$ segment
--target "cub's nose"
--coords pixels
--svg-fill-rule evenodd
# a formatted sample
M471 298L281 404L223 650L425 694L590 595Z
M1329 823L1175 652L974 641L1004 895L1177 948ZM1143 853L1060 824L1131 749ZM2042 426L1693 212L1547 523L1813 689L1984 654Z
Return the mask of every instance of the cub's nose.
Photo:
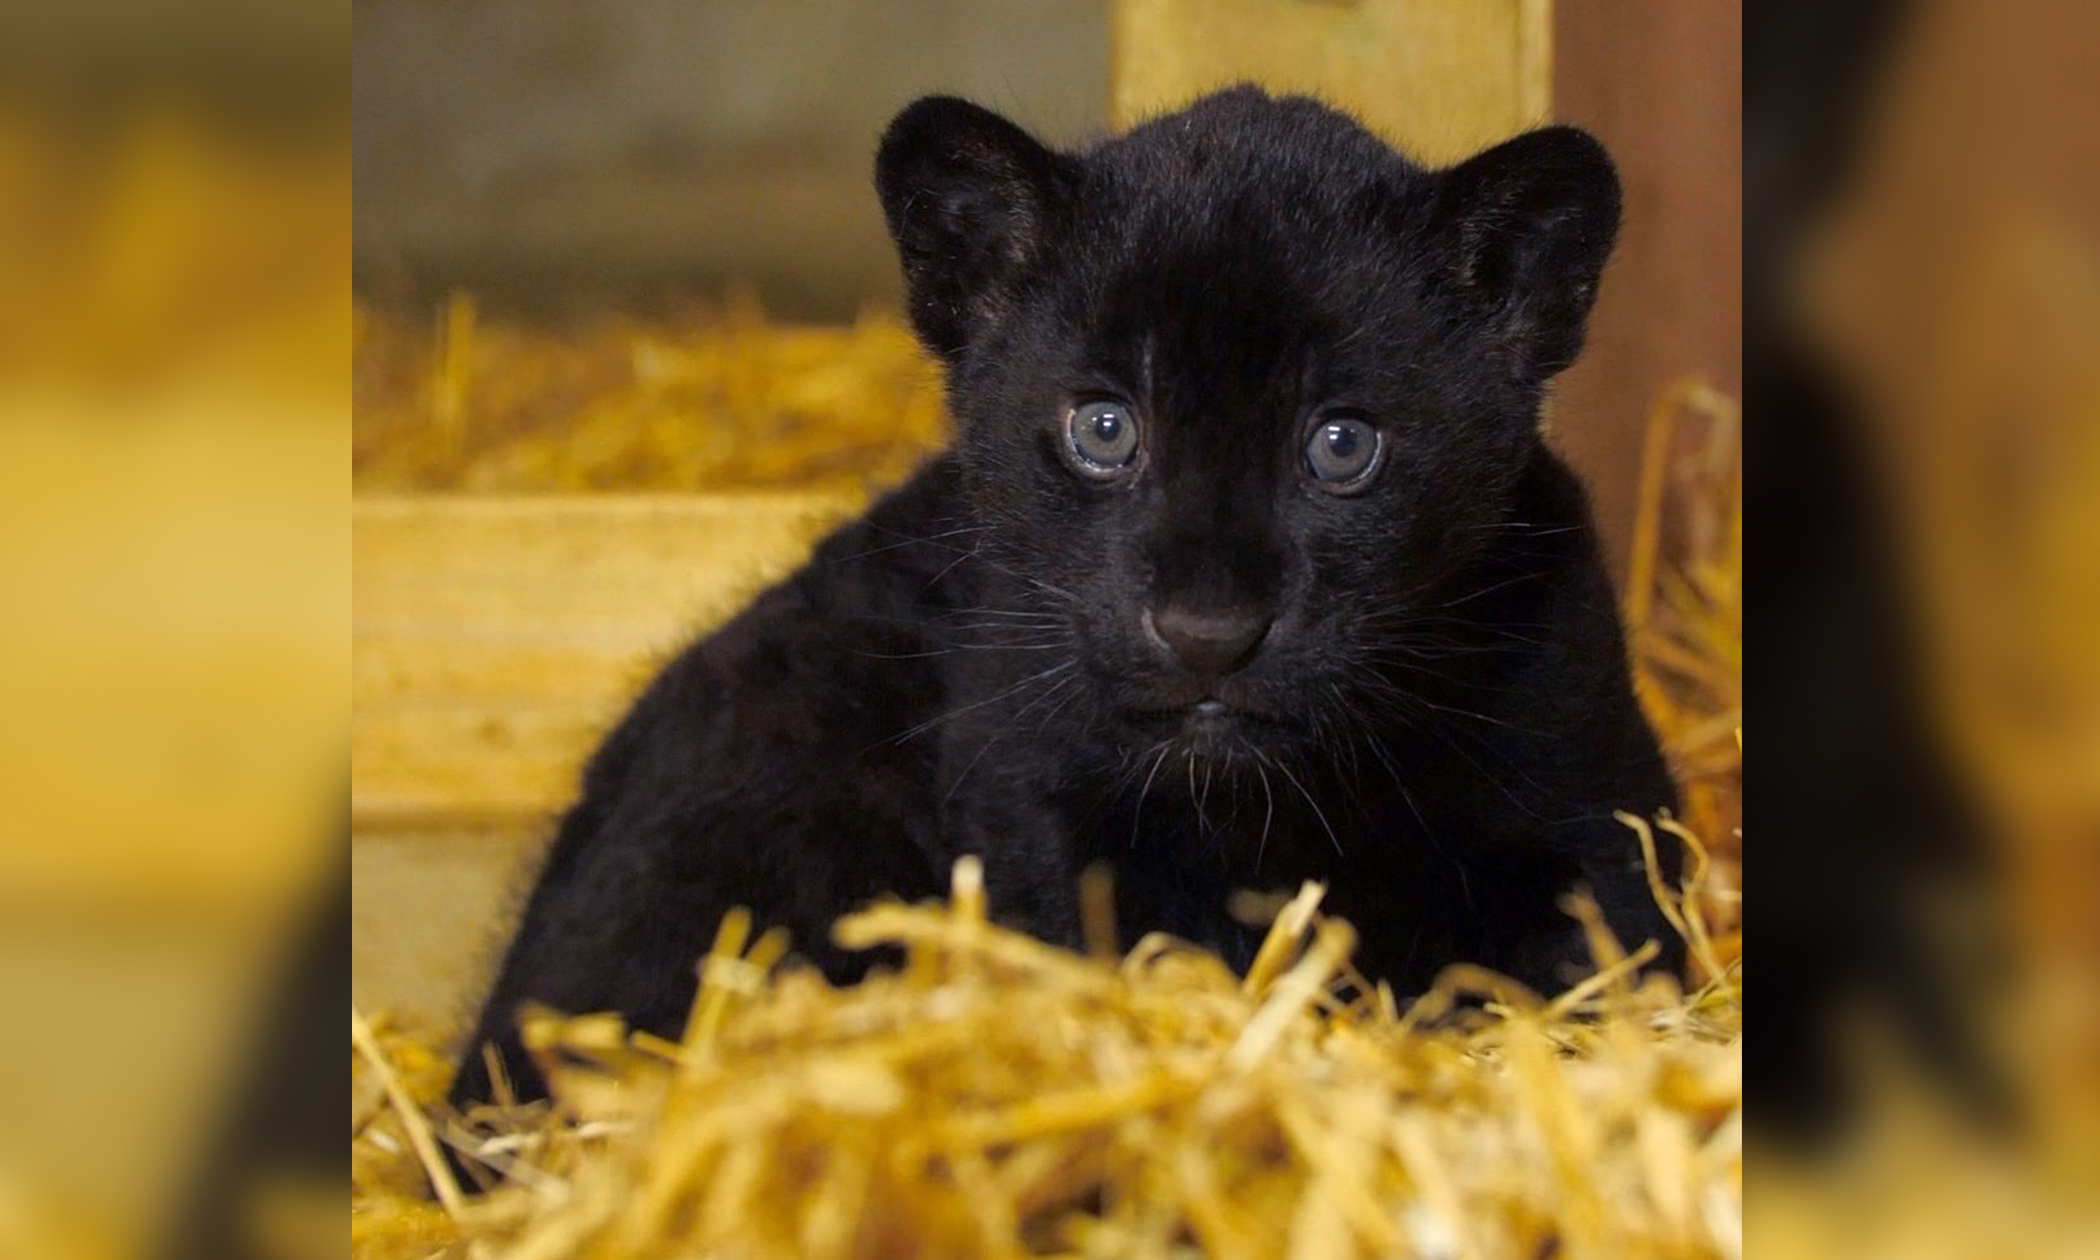
M1145 626L1155 638L1167 646L1187 670L1201 675L1222 676L1242 668L1255 653L1270 628L1272 618L1258 613L1198 612L1171 606L1144 612Z

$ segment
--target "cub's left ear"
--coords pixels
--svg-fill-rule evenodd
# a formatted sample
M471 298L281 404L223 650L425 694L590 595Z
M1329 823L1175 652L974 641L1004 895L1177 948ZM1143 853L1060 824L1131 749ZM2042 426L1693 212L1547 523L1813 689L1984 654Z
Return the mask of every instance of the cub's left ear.
M1039 261L1065 205L1066 191L1073 176L1070 160L1046 148L1013 123L977 105L952 97L925 97L894 118L882 140L876 159L876 187L903 266L913 324L928 349L951 363L999 311L1017 280Z
M1486 319L1494 329L1493 340L1514 353L1513 371L1531 381L1542 381L1570 365L1581 348L1586 317L1595 299L1600 273L1612 246L1620 219L1621 189L1610 156L1592 136L1574 127L1552 126L1522 134L1441 173L1435 217L1451 252L1445 279L1472 306L1471 317Z

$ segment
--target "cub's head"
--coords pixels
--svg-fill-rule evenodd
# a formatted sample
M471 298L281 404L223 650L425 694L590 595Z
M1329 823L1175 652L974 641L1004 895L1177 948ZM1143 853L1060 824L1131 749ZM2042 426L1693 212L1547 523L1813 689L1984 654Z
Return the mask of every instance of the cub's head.
M1332 720L1337 698L1365 697L1396 644L1456 613L1433 610L1503 518L1513 484L1534 454L1542 387L1575 357L1619 216L1619 188L1608 156L1587 134L1560 126L1526 133L1447 170L1417 166L1348 118L1313 101L1237 88L1079 152L1052 151L998 115L952 97L919 100L892 122L876 159L877 188L903 264L914 327L945 368L967 492L990 558L1021 577L1035 607L1066 617L1097 710L1134 735L1221 754L1287 742Z

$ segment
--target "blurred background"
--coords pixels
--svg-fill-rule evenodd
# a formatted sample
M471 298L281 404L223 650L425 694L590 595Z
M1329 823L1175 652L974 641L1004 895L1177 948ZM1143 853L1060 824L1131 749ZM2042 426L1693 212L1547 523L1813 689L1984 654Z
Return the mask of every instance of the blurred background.
M349 120L347 5L226 0L182 6L95 0L80 5L0 5L0 1255L142 1255L193 1218L191 1254L234 1255L261 1218L306 1220L320 1186L313 1123L341 1132L337 1085L278 1095L279 1134L267 1162L245 1164L239 1196L203 1188L235 1161L227 1116L290 1041L264 1055L259 1034L296 978L339 1019L343 955L298 958L332 896L346 895L342 808L348 706Z

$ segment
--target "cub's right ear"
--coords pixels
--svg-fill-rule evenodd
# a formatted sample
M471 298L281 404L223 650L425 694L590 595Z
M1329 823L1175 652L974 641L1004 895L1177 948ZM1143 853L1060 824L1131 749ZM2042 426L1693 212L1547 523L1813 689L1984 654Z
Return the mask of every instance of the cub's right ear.
M1004 117L953 97L926 97L909 106L894 119L883 137L875 163L876 184L889 229L901 256L913 325L927 348L948 362L956 359L985 323L997 316L1016 279L1038 259L1061 217L1074 176L1071 160L1050 151Z

